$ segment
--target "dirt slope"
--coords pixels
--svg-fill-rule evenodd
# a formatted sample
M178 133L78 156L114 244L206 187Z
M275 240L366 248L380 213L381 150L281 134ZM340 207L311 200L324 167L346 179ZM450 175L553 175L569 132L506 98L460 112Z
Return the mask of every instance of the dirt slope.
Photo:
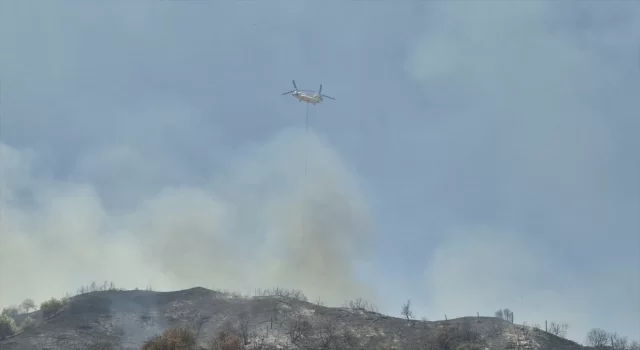
M139 349L146 340L170 327L188 326L196 332L199 345L203 347L221 331L232 331L247 341L246 349L412 349L420 350L451 349L543 349L554 350L585 349L577 344L542 331L515 325L496 318L484 317L470 317L436 322L409 321L359 309L329 308L290 298L275 296L244 298L200 288L174 292L118 291L94 292L73 297L58 315L45 321L37 311L29 315L39 322L36 327L0 342L0 350L17 349L59 350L90 349L110 344L112 349Z

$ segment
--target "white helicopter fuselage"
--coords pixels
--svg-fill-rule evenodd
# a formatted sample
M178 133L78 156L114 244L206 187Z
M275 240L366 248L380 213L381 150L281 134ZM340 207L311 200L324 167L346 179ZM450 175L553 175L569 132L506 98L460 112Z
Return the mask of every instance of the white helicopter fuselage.
M298 91L292 95L300 101L310 103L315 105L316 104L322 102L322 97L318 96L317 94L313 94L313 95Z

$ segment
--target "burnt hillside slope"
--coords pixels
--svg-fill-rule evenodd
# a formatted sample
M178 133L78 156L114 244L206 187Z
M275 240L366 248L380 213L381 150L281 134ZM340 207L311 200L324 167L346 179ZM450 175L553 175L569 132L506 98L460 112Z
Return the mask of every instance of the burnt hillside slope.
M140 349L144 342L171 327L189 327L195 333L198 347L210 349L210 341L223 332L233 333L246 344L245 349L412 349L420 350L477 349L585 349L578 344L536 329L515 325L501 319L489 317L470 317L434 322L409 320L387 316L360 308L334 308L321 306L291 297L279 296L243 297L201 288L194 288L173 292L132 291L104 291L87 293L69 299L62 309L53 316L43 320L40 310L28 315L35 320L37 325L18 334L0 341L0 350L11 350Z

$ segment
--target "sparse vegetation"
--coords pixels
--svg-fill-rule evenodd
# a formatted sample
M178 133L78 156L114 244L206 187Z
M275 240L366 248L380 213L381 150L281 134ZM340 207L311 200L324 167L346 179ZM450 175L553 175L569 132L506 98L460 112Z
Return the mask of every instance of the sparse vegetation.
M221 331L218 335L211 343L208 350L240 350L244 349L243 342L240 336L232 332L226 331Z
M357 298L357 299L345 302L344 308L348 308L354 310L361 310L370 312L374 312L378 313L378 309L376 305L362 298Z
M466 349L475 349L480 345L479 341L481 338L479 334L469 326L465 324L457 326L451 325L445 325L438 328L435 337L435 348L442 350L452 350L461 348Z
M311 333L313 328L310 322L303 318L298 315L296 315L288 320L288 329L287 333L291 342L291 343L295 344L303 338L308 338Z
M515 335L515 339L510 342L510 347L516 350L520 350L529 349L533 348L531 333L532 328L528 326L525 321L521 326L516 326Z
M323 318L318 324L316 328L317 330L318 343L320 349L328 349L335 348L337 340L337 329L334 324L331 320L327 318Z
M611 344L610 344L613 350L626 350L628 347L628 340L626 336L621 336L616 333L611 334L610 332L610 340Z
M494 315L496 317L507 321L513 323L514 321L514 315L512 311L510 309L506 308L505 309L501 309L496 311Z
M114 283L113 282L105 281L100 285L98 284L94 281L90 285L86 286L82 286L76 290L76 295L80 295L93 292L104 291L110 291L123 290L121 289L117 289Z
M240 313L239 318L239 326L242 338L244 345L247 345L249 342L250 322L251 322L250 314L248 311L244 311Z
M163 333L146 341L142 346L142 350L263 350L279 348L307 348L331 350L349 348L391 349L401 346L393 334L402 335L401 339L420 342L418 348L432 350L478 350L497 345L493 341L514 350L529 349L549 341L558 342L557 338L545 337L545 331L561 338L566 337L569 327L567 323L552 322L541 329L539 325L515 324L512 310L507 308L499 310L493 315L511 323L491 321L487 324L479 314L474 318L429 322L424 317L420 327L414 327L411 299L402 305L401 314L406 321L412 321L408 329L404 323L401 330L390 325L400 319L379 314L376 306L361 298L345 302L345 308L376 313L345 313L344 309L318 308L308 303L307 298L301 290L275 288L256 291L254 300L239 293L213 291L214 301L220 293L234 298L225 302L244 306L231 314L225 314L224 319L216 321L218 332L206 347L196 347L198 337L202 337L201 326L205 321L185 320L185 314L167 314L166 308L163 315L171 322L186 322L199 330L183 327L165 329ZM68 294L59 299L52 298L39 304L44 322L61 312L70 303L65 318L90 313L97 315L107 315L105 321L113 318L110 297L100 294L85 296L72 300ZM38 326L36 321L40 316L28 315L31 310L37 309L33 299L26 299L18 306L13 305L5 308L0 313L0 340L9 337L19 340L20 333ZM595 349L628 350L640 350L639 341L629 341L627 337L595 328L587 334L587 345ZM96 292L108 292L121 291L113 283L105 282L101 284L94 283L77 289L78 295ZM156 296L145 295L155 301L142 302L145 324L153 325L158 314L148 309L157 303ZM110 336L122 337L126 332L124 323L112 324L109 331ZM88 350L115 350L120 348L107 341L89 346ZM202 296L212 291L194 288L195 291L180 295ZM188 305L178 301L172 308ZM207 320L211 317L206 315L198 316L202 320ZM277 297L265 300L261 297ZM318 299L315 305L323 305ZM358 324L359 319L367 323ZM175 293L168 300L174 300ZM247 302L259 304L251 306Z
M179 327L175 328L170 328L166 330L160 335L153 338L144 343L140 350L194 350L196 343L196 335L192 329L185 327Z
M554 322L551 322L548 329L548 332L557 336L561 337L565 337L569 328L569 327L568 323L562 323L562 324Z
M607 345L608 338L609 338L608 334L605 330L598 328L594 328L587 333L587 345L597 348L601 348Z
M626 350L640 350L640 343L636 341L629 342L628 337L619 335L615 332L611 333L599 328L595 328L590 330L587 334L586 344L596 349Z
M411 309L411 300L409 300L404 304L403 305L401 310L401 314L409 321L412 316L413 318L413 313Z
M302 291L294 289L288 289L277 287L276 288L266 289L256 289L255 296L262 297L276 296L288 298L293 299L300 301L307 302L308 300L306 296Z

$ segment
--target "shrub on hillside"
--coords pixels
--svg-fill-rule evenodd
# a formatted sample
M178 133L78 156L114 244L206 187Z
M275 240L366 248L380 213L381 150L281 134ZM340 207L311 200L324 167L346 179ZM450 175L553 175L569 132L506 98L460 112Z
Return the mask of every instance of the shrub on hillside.
M28 330L31 329L35 327L37 323L32 317L28 316L22 322L20 326L20 329L24 331L24 330Z
M196 341L195 333L191 329L184 327L179 327L177 328L170 328L166 330L160 335L153 338L144 343L140 350L190 350L195 349Z
M362 298L358 298L350 301L346 301L344 307L355 310L361 310L373 312L378 312L378 307L374 304Z
M290 319L287 324L287 334L291 343L295 344L302 339L307 338L312 334L313 328L312 324L308 321L297 316Z
M9 317L14 318L18 315L19 315L19 308L16 306L11 306L4 308L0 314L0 315Z
M4 315L0 315L0 339L10 336L14 335L17 329L14 321L13 318L3 314Z
M45 319L54 315L60 311L64 305L64 301L53 298L52 299L42 302L40 306L43 318L45 318Z
M301 290L276 287L277 288L258 289L255 291L255 295L260 297L269 296L276 296L288 298L297 300L307 302L308 300L305 294Z
M480 335L467 324L466 324L456 326L452 325L446 325L438 329L435 336L435 343L438 349L445 350L461 349L468 350L475 349L477 344L479 346Z
M217 338L210 344L209 350L239 350L244 349L243 342L242 338L238 335L234 333L225 331L219 333Z

